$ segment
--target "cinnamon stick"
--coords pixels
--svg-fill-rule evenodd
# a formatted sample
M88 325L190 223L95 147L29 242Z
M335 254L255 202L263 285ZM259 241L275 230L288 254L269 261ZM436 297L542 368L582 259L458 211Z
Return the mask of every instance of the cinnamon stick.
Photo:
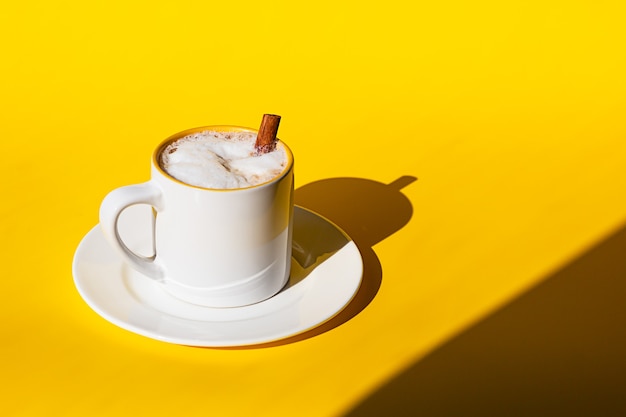
M274 150L276 146L277 138L276 138L281 116L272 114L264 114L260 128L255 143L255 147L257 154L262 154L270 152Z

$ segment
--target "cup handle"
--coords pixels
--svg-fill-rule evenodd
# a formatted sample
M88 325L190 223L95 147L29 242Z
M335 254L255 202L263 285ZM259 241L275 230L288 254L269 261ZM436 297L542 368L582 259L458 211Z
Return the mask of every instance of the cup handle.
M118 229L118 221L121 214L127 207L137 204L147 204L152 206L157 212L161 210L162 206L162 193L160 188L150 180L149 182L121 187L112 191L106 196L101 204L99 213L100 223L102 229L105 236L109 242L118 252L133 268L147 276L158 281L163 281L165 274L163 267L156 262L156 254L149 257L139 255L128 248L121 238Z

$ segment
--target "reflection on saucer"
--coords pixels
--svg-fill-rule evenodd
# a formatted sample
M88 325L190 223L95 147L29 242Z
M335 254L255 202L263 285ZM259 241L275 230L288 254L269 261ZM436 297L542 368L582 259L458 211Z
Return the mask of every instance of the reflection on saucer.
M336 226L326 219L310 211L302 209L295 209L294 214L292 255L293 259L288 287L292 286L303 279L318 266L351 241L349 237Z

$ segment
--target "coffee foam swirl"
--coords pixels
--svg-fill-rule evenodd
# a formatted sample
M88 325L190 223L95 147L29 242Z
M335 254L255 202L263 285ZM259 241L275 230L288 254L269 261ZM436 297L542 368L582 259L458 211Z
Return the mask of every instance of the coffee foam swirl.
M229 132L205 131L188 135L170 144L162 151L159 162L162 168L170 175L180 181L192 185L205 188L222 189L229 189L250 187L269 181L279 175L286 167L288 158L285 149L279 145L274 151L265 154L257 155L254 146L257 134L253 132Z

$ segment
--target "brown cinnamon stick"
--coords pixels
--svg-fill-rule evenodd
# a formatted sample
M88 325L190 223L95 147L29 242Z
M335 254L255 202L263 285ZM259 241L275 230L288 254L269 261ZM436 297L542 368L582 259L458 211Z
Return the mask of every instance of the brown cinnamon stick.
M277 138L276 138L281 116L272 114L264 114L255 144L255 147L257 154L262 154L270 152L274 150L276 146Z

